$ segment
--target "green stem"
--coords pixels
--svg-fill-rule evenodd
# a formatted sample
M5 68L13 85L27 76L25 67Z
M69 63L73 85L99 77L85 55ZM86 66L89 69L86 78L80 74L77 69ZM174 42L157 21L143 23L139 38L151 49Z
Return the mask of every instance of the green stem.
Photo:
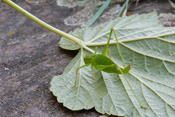
M83 41L75 37L60 30L55 28L55 27L52 26L46 23L33 15L16 4L10 0L3 0L1 1L7 4L21 13L35 22L47 29L53 32L66 38L73 41L74 42L79 45L79 46L84 48L92 53L94 53L94 51L87 47L83 42Z

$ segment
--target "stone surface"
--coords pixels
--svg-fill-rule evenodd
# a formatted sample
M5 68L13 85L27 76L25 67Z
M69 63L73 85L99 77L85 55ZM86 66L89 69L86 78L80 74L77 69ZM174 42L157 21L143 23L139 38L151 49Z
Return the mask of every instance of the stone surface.
M24 116L29 117L60 117L67 116L69 117L74 116L85 117L83 116L92 117L97 117L101 115L94 110L96 109L77 111L73 111L69 110L63 106L63 104L58 103L56 99L49 90L49 84L53 76L62 74L63 70L72 58L76 55L77 51L70 51L64 50L58 47L58 43L61 37L60 36L48 31L19 13L12 8L5 4L0 1L0 117L20 117ZM77 27L69 26L65 25L63 21L71 15L76 13L79 11L79 7L69 8L57 6L55 1L49 0L36 0L30 3L23 0L15 0L16 3L30 12L43 20L48 23L66 32L68 32L75 29ZM159 2L146 0L140 2L138 6L132 5L129 13L144 13L150 12L155 9L160 13L167 13L169 12L174 13L174 11L168 3L169 2L161 1ZM102 21L96 23L101 23Z

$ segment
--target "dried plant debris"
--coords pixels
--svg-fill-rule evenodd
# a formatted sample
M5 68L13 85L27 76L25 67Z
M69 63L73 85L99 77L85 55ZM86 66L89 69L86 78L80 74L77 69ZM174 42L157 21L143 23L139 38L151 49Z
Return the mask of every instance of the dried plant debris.
M159 16L159 20L161 21L162 25L167 26L165 27L170 27L175 26L175 15L170 13L166 14L168 13L161 13Z
M78 6L78 4L79 0L57 0L57 5L60 6L64 6L70 8L72 8Z
M85 4L84 5L84 9L81 10L75 14L72 14L74 15L68 17L68 18L64 20L64 23L67 25L75 26L79 26L83 27L87 25L88 22L93 16L96 11L95 10L96 6L100 5L104 2L97 0L91 0ZM102 15L101 18L103 20L112 19L116 17L120 9L120 5L115 4L111 5L109 8L108 7Z

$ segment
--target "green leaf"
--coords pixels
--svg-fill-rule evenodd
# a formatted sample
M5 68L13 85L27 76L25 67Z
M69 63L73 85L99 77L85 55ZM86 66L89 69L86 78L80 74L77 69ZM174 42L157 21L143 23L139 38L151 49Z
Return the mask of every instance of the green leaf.
M141 108L136 98L122 75L119 75L111 73L107 73L95 70L99 90L101 95L98 94L95 83L92 71L90 66L83 68L78 71L77 87L73 88L75 81L76 73L76 69L84 64L83 56L91 54L91 53L81 48L79 52L76 56L65 69L62 75L56 76L52 79L50 89L57 98L58 102L63 103L64 106L72 110L77 110L94 108L101 113L111 114L121 116L164 116L175 116L175 44L175 27L164 28L159 25L156 13L150 13L152 14L140 15L135 15L108 22L99 26L92 28L77 29L77 30L71 34L81 39L88 48L93 49L98 45L98 49L97 53L102 53L104 46L107 42L111 26L116 30L121 50L126 66L131 64L131 69L128 74L125 75L143 106L147 106L147 109ZM112 36L112 40L109 46L112 57L111 59L122 68L123 63L118 52L114 36ZM66 49L72 49L66 44L67 40L61 39L60 46ZM74 48L79 49L79 46ZM71 43L73 47L75 44Z

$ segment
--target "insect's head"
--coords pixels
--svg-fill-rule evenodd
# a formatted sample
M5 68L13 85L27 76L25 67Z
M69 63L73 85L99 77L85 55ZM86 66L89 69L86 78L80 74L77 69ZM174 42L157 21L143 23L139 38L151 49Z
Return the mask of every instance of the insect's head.
M85 56L84 59L85 64L90 64L91 62L91 58L93 57L89 56Z

